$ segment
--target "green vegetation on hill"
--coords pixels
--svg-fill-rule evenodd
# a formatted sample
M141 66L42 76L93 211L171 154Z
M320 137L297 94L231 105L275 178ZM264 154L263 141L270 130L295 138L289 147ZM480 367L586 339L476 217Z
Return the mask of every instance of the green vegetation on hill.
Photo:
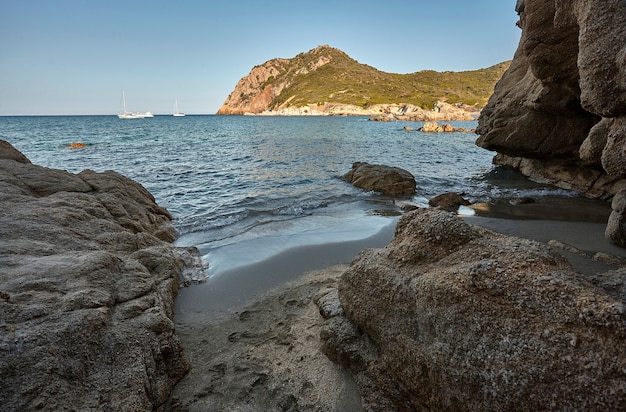
M288 105L299 107L309 104L319 104L327 102L355 105L365 107L375 104L406 103L431 109L438 100L452 104L459 103L484 107L492 93L495 85L511 62L503 62L488 68L461 72L438 72L429 70L406 74L396 74L383 72L367 65L361 64L338 49L322 46L287 61L285 69L280 75L268 79L265 85L288 84L271 104L275 110L288 101ZM311 70L324 55L330 57L330 62L315 69Z

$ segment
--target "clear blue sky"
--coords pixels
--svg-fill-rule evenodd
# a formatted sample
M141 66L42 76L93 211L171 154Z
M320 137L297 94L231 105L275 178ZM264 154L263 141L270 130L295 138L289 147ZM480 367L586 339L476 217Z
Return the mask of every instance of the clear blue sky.
M125 90L128 110L169 114L176 98L183 113L214 114L241 78L255 66L276 57L290 58L323 44L341 49L354 59L387 72L408 73L426 69L459 71L483 68L512 58L521 34L516 25L515 0L493 0L295 1L232 0L228 1L142 0L109 1L73 0L3 0L0 9L0 115L75 114L115 114L121 110L121 92Z

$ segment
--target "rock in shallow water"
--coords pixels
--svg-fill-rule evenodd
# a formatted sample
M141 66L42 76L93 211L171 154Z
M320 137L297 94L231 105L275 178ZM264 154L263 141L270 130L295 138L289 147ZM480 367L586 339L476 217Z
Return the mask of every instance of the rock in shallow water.
M172 250L171 243L176 235L168 212L156 204L151 194L139 184L114 172L98 173L86 170L77 175L34 165L7 142L0 141L0 341L0 405L8 410L154 410L165 402L174 384L184 376L189 367L172 324L173 306L183 262Z
M544 244L505 236L468 225L450 213L432 209L420 209L402 216L393 240L386 248L362 251L339 281L339 298L345 314L330 317L321 334L325 351L331 359L349 366L355 375L368 410L516 410L622 410L626 405L626 352L622 349L626 335L626 319L624 305L624 273L614 275L622 278L615 288L594 284L573 270L566 260Z
M436 196L430 199L428 203L432 207L437 207L442 209L451 211L455 211L461 206L466 206L470 205L470 202L457 193L452 192L448 192Z
M401 168L382 165L376 165L363 162L355 162L352 166L351 170L343 176L343 179L351 183L355 186L370 191L374 191L393 196L399 196L414 195L416 192L416 182L414 176L409 172Z

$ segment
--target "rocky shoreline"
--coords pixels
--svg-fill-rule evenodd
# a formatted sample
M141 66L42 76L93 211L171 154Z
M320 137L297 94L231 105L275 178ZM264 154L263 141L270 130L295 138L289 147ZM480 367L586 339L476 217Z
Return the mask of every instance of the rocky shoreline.
M371 121L465 121L476 120L481 113L476 107L459 104L450 104L440 101L430 111L411 104L377 104L366 107L362 107L348 104L326 103L318 105L313 104L300 107L287 107L276 110L265 110L257 113L245 112L244 115L253 116L369 116Z
M172 321L174 303L185 261L172 245L176 235L167 211L156 204L151 194L139 184L115 172L98 173L88 170L75 174L35 165L6 141L0 141L0 328L0 404L3 410L158 410L164 405L173 386L186 374L190 367Z
M189 254L182 256L172 245L175 235L169 215L141 185L114 172L97 173L87 170L76 175L31 164L21 153L4 141L0 143L0 220L2 272L0 276L0 372L3 378L0 401L8 410L57 410L65 408L104 410L408 410L426 408L465 410L503 410L522 405L528 409L620 409L626 405L626 358L622 346L626 331L624 258L584 259L589 270L579 272L564 257L577 251L555 233L552 245L506 236L467 224L453 214L434 208L407 212L398 222L393 239L385 248L363 250L350 266L341 265L310 273L271 292L229 318L204 325L173 323L173 304ZM399 175L394 168L382 168L390 176ZM361 167L380 165L354 164L353 176ZM524 221L510 221L519 232ZM583 251L596 249L598 243L581 247Z
M624 46L626 7L623 1L587 1L517 0L522 38L516 56L479 118L477 145L498 152L496 162L513 166L532 178L583 191L591 198L614 199L606 233L585 227L582 246L574 247L562 239L570 228L553 231L549 221L535 222L550 242L527 239L528 221L513 220L490 223L521 237L506 236L438 209L417 209L402 215L389 246L362 251L349 266L340 266L317 272L276 290L226 321L200 327L182 325L178 335L172 317L186 259L172 245L176 235L170 216L141 185L112 171L71 173L36 166L8 143L0 140L0 374L0 405L7 410L359 410L626 410L626 267L622 256L611 256L596 249L608 240L626 247L626 161L624 156L626 107ZM407 108L387 106L374 114L395 119L411 111ZM356 165L349 180L378 185L381 181L365 182Z
M552 244L498 234L482 228L482 224L515 233L528 232L525 221L475 218L472 226L450 213L435 209L420 209L403 216L388 247L363 250L351 265L339 265L311 272L273 290L231 316L207 323L177 323L177 330L194 367L174 389L167 409L174 411L236 410L344 411L381 410L477 410L595 409L617 410L625 405L623 370L626 360L621 346L624 336L624 252L604 239L599 222L584 228L581 242L568 237L568 223L579 229L578 222L538 222L533 227ZM611 265L595 259L616 252ZM298 259L280 263L298 271Z

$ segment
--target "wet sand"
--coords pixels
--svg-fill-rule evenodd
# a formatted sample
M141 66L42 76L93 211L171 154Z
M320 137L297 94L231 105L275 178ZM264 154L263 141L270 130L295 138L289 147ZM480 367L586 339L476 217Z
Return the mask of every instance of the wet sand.
M172 411L263 411L267 410L362 411L359 392L350 374L321 353L319 334L323 320L313 299L316 294L333 287L354 257L363 249L384 247L392 239L397 219L390 219L390 223L373 236L357 240L293 247L259 262L219 273L205 283L181 289L176 301L176 329L192 365L191 371L175 388L166 409Z
M206 284L183 289L177 301L176 328L192 364L192 370L173 392L168 409L197 411L212 410L248 411L265 410L360 410L360 398L351 376L320 353L319 331L322 320L312 299L317 294L333 286L356 254L366 247L384 247L393 237L394 222L373 237L357 241L298 247L287 250L264 261L236 269L231 273L224 273ZM591 275L613 269L626 262L626 250L613 245L604 238L605 220L611 210L583 201L575 214L559 215L559 210L571 207L571 199L540 205L501 205L474 216L463 217L467 222L509 235L528 238L550 244L560 251L580 272Z
M313 300L315 295L334 285L348 265L336 265L321 270L310 272L268 293L244 309L222 320L201 325L176 325L177 331L192 365L191 371L175 388L166 409L172 411L358 411L362 410L359 392L350 374L343 368L333 363L320 352L320 329L323 321Z
M340 242L334 242L289 248L271 257L261 261L221 272L211 277L205 283L182 289L176 301L176 322L180 325L199 325L213 323L237 312L267 292L308 272L321 269L338 264L348 264L362 249L383 247L392 240L396 219L390 219L389 224L372 236L363 239Z

